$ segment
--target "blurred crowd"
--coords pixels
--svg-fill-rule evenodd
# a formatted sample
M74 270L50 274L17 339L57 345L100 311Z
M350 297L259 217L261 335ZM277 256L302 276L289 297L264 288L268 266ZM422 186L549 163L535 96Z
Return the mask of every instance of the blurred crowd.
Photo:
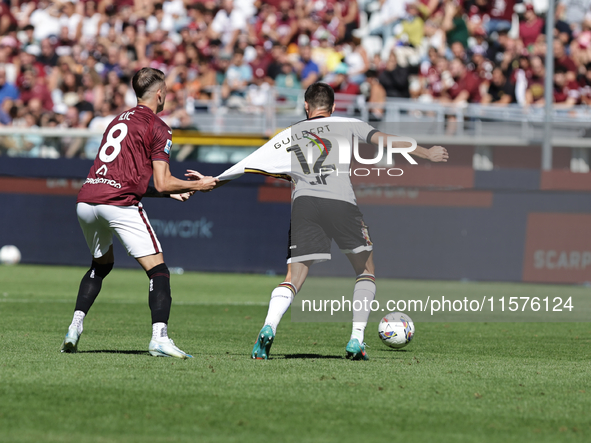
M383 117L383 104L390 98L410 98L425 102L541 105L544 101L545 55L546 49L545 16L554 13L557 21L552 37L555 59L553 102L562 107L591 103L591 0L558 0L556 11L548 12L546 0L227 0L123 0L33 1L5 0L0 3L0 125L25 128L39 127L104 129L114 116L137 103L129 82L135 71L146 65L165 71L169 94L162 116L172 128L193 128L197 114L215 100L218 111L262 112L270 99L276 99L269 91L275 85L281 100L290 101L317 79L330 83L338 94L364 95L375 120ZM0 133L0 154L7 151L9 155L95 157L101 139L42 139L34 134L10 138Z

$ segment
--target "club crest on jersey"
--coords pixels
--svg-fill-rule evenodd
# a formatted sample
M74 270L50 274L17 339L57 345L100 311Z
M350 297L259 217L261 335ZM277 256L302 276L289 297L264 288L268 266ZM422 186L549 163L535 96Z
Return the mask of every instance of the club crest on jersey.
M171 145L172 147L172 142L171 140L167 140L164 150L165 153L168 154L170 153Z

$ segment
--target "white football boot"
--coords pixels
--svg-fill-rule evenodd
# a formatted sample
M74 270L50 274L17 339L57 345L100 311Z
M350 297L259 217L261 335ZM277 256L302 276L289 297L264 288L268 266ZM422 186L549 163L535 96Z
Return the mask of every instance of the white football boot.
M60 349L61 353L77 353L77 345L81 335L78 331L77 326L70 326L63 342Z
M174 344L173 340L167 337L156 339L153 338L150 342L149 347L149 352L152 356L161 357L174 357L184 359L193 358L193 356L182 351Z

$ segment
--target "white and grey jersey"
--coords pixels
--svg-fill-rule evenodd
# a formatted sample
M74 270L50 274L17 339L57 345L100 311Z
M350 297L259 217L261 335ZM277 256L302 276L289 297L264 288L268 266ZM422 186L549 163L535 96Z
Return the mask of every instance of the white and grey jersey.
M350 167L353 143L368 141L377 130L359 119L330 116L304 120L280 132L256 151L218 176L218 180L232 180L246 173L257 173L291 180L293 183L292 200L300 196L308 196L338 200L356 204L356 200L350 179Z

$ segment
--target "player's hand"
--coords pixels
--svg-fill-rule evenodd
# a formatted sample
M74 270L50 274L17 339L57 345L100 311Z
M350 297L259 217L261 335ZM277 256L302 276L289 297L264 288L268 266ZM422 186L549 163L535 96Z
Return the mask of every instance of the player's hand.
M197 188L196 190L198 190L202 192L208 192L214 189L218 183L219 181L217 178L209 176L200 176L202 177L198 179Z
M449 157L447 150L444 147L440 146L434 146L429 149L428 150L428 159L433 162L446 162Z
M199 180L205 177L200 173L198 171L192 170L187 170L187 173L184 175L186 176L188 180Z
M196 190L203 192L208 192L215 188L215 186L219 183L219 179L209 176L205 176L197 171L193 170L187 170L186 176L188 180L199 181L198 186Z
M183 202L188 200L194 193L195 192L185 192L187 193L177 194L170 194L170 197L178 201L179 201Z

